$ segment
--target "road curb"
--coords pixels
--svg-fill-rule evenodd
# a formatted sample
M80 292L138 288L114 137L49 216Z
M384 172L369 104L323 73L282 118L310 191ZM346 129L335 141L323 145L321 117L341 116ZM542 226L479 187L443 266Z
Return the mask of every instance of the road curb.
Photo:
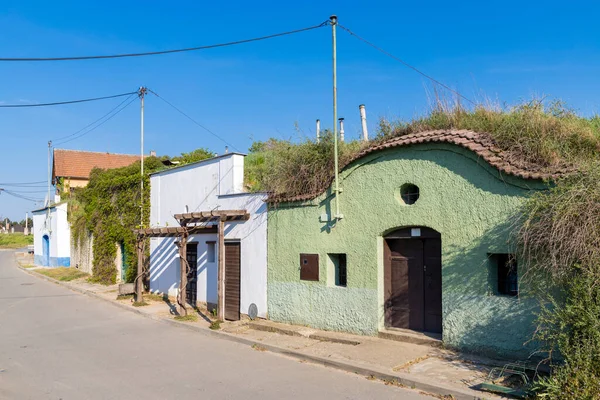
M363 366L317 356L309 355L286 348L268 344L258 341L241 337L225 332L192 325L169 318L157 317L142 310L104 297L92 291L80 288L65 282L59 281L23 267L17 262L18 268L30 275L67 288L71 290L106 302L120 308L156 321L197 332L205 336L229 341L254 347L258 350L264 350L296 359L301 361L308 362L364 376L368 378L375 378L390 383L418 390L459 400L484 400L485 398L467 392L437 384L432 384L405 374L393 374L368 366Z

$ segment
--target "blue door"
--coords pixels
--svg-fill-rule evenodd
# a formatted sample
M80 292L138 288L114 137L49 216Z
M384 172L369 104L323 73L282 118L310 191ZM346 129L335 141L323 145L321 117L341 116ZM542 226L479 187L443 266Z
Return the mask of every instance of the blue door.
M49 238L46 234L43 237L43 266L49 266L50 264L50 249Z

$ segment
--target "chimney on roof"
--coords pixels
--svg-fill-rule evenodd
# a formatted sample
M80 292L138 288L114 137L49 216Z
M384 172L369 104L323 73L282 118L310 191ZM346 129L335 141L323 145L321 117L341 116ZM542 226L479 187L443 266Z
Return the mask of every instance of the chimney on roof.
M316 122L316 140L318 144L320 141L320 119L317 119Z
M152 150L150 152L150 156L152 157L156 157L156 151Z
M225 154L227 154L229 152L228 147L229 146L225 146Z
M368 141L368 134L366 118L366 111L365 106L366 105L363 104L359 105L359 106L361 122L362 129L363 141Z

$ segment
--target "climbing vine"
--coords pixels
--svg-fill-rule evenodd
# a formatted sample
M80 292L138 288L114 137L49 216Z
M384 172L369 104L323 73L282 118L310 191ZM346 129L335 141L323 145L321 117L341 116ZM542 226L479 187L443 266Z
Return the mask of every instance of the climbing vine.
M93 234L93 250L92 280L99 283L107 284L116 283L117 271L115 264L118 244L122 246L128 266L125 280L132 283L135 278L137 270L136 238L132 230L142 226L147 227L149 223L150 209L150 174L166 168L162 162L170 157L147 157L144 162L144 190L141 194L140 162L125 167L107 170L93 169L87 187L74 189L69 199L69 213L73 243L77 244L89 234ZM184 153L171 159L181 165L213 157L215 154L205 149L198 149L188 153ZM140 207L143 203L143 221L141 221Z
M137 265L137 255L135 249L135 236L132 230L141 226L140 213L140 204L143 197L143 206L144 226L148 225L150 206L150 195L149 174L165 167L157 157L150 157L145 160L144 171L144 191L141 195L140 174L140 163L138 162L126 167L108 170L95 169L91 171L89 184L84 188L76 189L69 204L72 232L74 243L78 243L85 234L90 233L94 236L93 247L93 253L92 280L99 283L110 284L116 282L116 273L115 260L117 253L116 245L122 244L128 264L132 266ZM135 268L130 267L127 271L126 281L132 281L135 277Z

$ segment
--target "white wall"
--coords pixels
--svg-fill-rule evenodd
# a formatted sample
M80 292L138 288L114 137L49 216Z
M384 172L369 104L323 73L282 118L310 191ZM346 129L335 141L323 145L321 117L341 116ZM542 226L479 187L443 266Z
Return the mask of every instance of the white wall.
M62 203L40 210L33 211L34 253L34 260L37 265L42 265L43 255L43 236L47 234L49 238L50 262L50 266L70 266L70 247L71 239L70 226L67 217L67 203Z
M179 226L173 215L177 213L200 211L209 211L216 208L222 210L247 210L250 215L249 221L225 223L225 240L239 240L241 244L241 276L240 311L247 314L250 304L255 303L262 318L267 316L267 219L266 194L260 193L243 193L243 155L233 153L223 156L151 175L151 223L152 227ZM152 238L151 242L150 269L150 287L152 291L177 296L180 279L178 249L174 244L175 238ZM198 302L217 303L217 269L218 247L215 253L215 262L211 263L207 261L207 241L217 241L217 234L201 234L189 236L188 243L198 243L198 271L197 294Z
M244 156L235 152L225 155L161 172L151 175L151 204L150 225L154 227L163 226L177 226L178 224L173 215L179 213L211 210L218 206L218 195L241 193L243 188L243 162Z

